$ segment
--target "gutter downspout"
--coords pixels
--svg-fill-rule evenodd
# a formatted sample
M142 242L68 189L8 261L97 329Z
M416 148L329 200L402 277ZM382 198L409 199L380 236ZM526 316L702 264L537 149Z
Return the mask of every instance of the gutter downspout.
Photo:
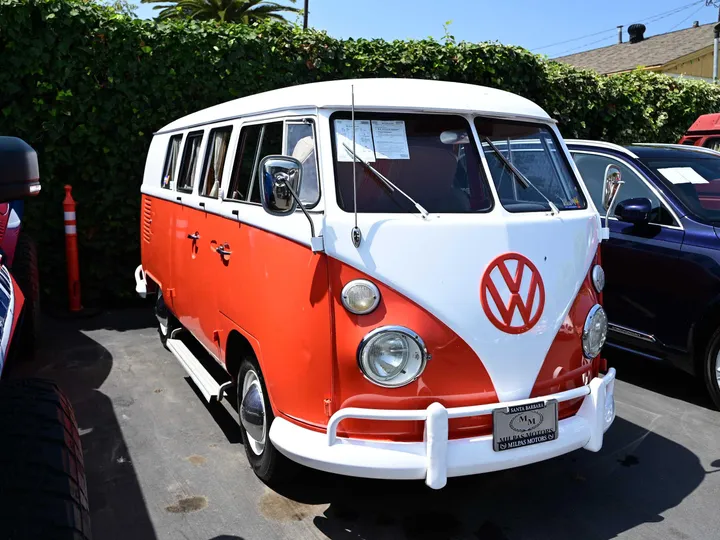
M717 84L718 78L718 51L720 39L720 22L714 28L714 40L713 63L713 82Z

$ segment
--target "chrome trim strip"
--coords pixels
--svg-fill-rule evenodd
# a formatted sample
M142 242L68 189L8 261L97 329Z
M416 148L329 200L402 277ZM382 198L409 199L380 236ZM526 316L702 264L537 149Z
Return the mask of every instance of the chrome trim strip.
M637 159L638 156L625 147L612 143L601 141L590 140L580 139L564 139L567 145L575 144L593 146L600 148L611 149ZM574 150L570 150L571 152Z
M653 335L642 332L613 323L608 323L608 329L611 331L646 341L654 344L657 340Z

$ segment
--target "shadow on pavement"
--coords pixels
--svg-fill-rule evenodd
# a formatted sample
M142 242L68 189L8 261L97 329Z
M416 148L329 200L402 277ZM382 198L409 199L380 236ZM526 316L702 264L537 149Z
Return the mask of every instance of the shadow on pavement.
M83 449L94 538L105 540L134 538L140 540L154 540L156 535L147 510L140 485L111 400L98 389L109 375L114 361L110 352L97 342L80 332L78 327L86 324L87 320L56 320L44 325L43 342L37 344L38 350L34 361L18 366L14 376L35 376L55 380L71 401L78 421ZM127 322L122 325L139 319L128 313ZM95 323L103 323L101 315ZM128 329L134 326L128 323Z
M618 379L662 395L683 401L703 408L715 410L701 377L695 377L679 369L669 365L626 352L608 348L607 355L609 365L617 369Z
M104 329L122 332L157 326L155 317L151 308L152 304L149 300L145 308L135 308L111 311L88 309L76 315L57 309L48 311L47 315L52 321L61 324L68 323L75 331L88 331Z
M323 514L313 519L318 530L333 540L378 539L438 540L456 538L476 538L480 540L512 540L520 538L549 539L611 539L641 524L663 521L661 513L677 505L700 485L706 473L697 456L678 444L618 417L606 437L604 449L596 454L582 450L542 463L485 475L451 479L445 489L433 492L421 482L390 482L360 479L303 471L303 478L280 491L280 495L302 504L330 504Z

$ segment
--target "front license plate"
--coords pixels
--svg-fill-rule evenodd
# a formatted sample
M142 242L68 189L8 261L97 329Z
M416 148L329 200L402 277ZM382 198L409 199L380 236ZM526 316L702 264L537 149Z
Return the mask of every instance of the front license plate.
M558 419L557 406L557 401L551 400L544 402L539 402L493 410L493 447L495 451L502 451L555 440L557 436Z

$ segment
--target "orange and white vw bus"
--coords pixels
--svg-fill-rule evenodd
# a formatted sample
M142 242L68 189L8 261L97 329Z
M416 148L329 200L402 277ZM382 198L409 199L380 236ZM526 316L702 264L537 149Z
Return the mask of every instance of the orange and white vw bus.
M431 488L442 488L449 477L489 472L544 460L581 448L597 452L614 417L614 369L607 370L600 355L608 325L600 302L604 278L597 248L607 233L553 120L537 105L512 93L471 85L433 81L372 79L316 83L277 90L224 103L181 118L155 133L149 150L142 188L141 238L142 264L136 271L137 292L155 296L161 337L209 401L235 394L248 459L261 480L279 482L291 462L339 474L385 479L424 479ZM224 370L218 377L217 366L191 352L196 339Z

